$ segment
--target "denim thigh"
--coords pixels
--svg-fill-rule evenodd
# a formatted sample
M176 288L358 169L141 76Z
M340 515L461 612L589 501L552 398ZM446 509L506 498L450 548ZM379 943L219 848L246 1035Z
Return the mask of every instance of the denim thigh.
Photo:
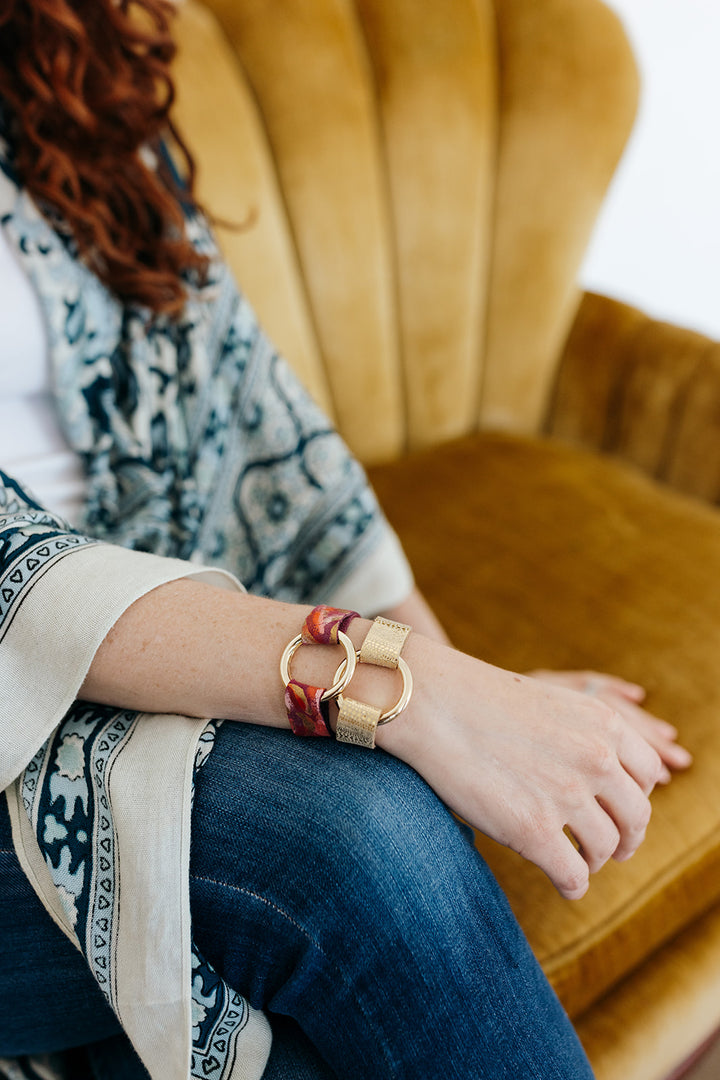
M361 1079L431 1077L573 1080L592 1076L589 1066L564 1011L550 988L491 873L451 813L412 769L381 751L370 752L324 739L297 738L288 732L225 723L206 766L197 776L191 857L191 897L196 941L201 950L254 1006L293 1018L338 1076Z
M483 1078L578 1080L592 1075L569 1022L539 969L495 881L453 817L413 771L390 756L249 725L226 723L219 730L216 746L196 780L191 853L191 905L196 943L232 986L270 1014L277 1032L267 1080L406 1077ZM125 1046L116 1021L78 953L45 912L22 873L12 850L6 800L0 800L0 1056L45 1052L105 1039L94 1051L95 1074L105 1080L139 1080L147 1074Z

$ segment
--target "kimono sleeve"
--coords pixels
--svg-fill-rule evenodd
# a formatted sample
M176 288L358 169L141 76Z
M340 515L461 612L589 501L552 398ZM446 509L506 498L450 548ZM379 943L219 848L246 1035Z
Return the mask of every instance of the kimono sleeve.
M78 694L99 645L122 613L137 599L160 585L186 576L229 588L243 588L229 573L206 570L178 559L160 557L97 541L71 528L66 522L42 508L14 479L0 471L0 791L13 781L60 722Z

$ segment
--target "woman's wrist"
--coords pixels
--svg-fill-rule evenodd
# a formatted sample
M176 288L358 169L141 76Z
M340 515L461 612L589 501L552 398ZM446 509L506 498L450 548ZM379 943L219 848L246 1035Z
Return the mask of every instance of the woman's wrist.
M373 740L365 729L373 712L386 713L400 707L399 714L374 728L374 742L393 754L413 743L412 732L407 723L411 710L416 714L422 711L422 703L417 701L413 686L417 678L413 667L432 665L437 644L411 631L404 639L402 634L393 634L375 622L358 617L344 625L344 633L360 659L341 697L331 698L327 705L326 722L333 733L337 731L339 708L343 701L343 741L359 742L362 746L372 746ZM301 696L293 695L293 717L299 708L315 710L308 692L312 687L336 685L344 656L342 646L319 645L304 645L293 653L291 678ZM301 724L299 734L316 733L316 726L325 734L325 716L322 723ZM364 715L363 706L368 706L370 711L365 721L359 722L357 704ZM384 663L397 657L404 672ZM383 643L380 652L375 654L370 642L377 639ZM363 737L354 727L361 722ZM425 686L422 677L418 686Z
M396 718L387 723L378 726L375 738L376 746L409 762L414 754L428 710L428 672L438 669L437 650L444 648L423 635L411 632L401 653L411 675L413 687L409 702ZM403 678L399 670L360 664L357 668L352 687L353 697L386 711L396 703L403 690Z
M132 605L109 634L96 655L81 693L85 699L145 711L207 716L279 727L289 726L278 664L285 645L298 633L311 608L254 597L183 579L158 588ZM377 729L376 745L408 761L416 747L418 718L427 715L427 690L441 678L437 651L453 653L413 630L402 650L416 686L408 706L397 718ZM370 664L358 664L348 692L350 697L386 710L396 702L403 686L400 673ZM343 648L304 644L292 658L292 678L316 686L331 686L344 655ZM346 629L354 649L359 650L373 624L369 619L355 618ZM329 710L333 731L337 720L337 706ZM428 681L428 670L439 674Z

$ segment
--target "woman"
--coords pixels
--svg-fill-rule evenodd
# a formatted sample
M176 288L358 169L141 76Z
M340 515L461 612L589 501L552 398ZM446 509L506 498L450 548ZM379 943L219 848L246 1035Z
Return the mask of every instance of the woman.
M0 0L0 44L3 390L0 583L1 785L0 876L0 1056L46 1053L84 1045L94 1075L266 1077L589 1077L583 1053L494 883L449 810L538 863L568 898L583 895L590 871L633 854L643 837L653 785L688 762L671 729L639 711L640 688L600 676L596 694L579 695L585 676L522 678L452 651L426 606L358 465L270 347L217 256L211 237L174 165L191 163L169 121L170 4L144 0L142 30L114 0ZM414 626L395 649L392 665L411 670L415 687L393 722L374 727L395 691L375 659L351 669L355 654L378 631L367 618L311 612L312 604L330 604ZM316 642L338 619L348 637L346 669L333 647L299 649L287 694L277 675L278 660L302 627ZM347 682L354 700L377 707L362 736L385 752L374 755L326 736L353 737ZM326 709L313 690L344 683Z

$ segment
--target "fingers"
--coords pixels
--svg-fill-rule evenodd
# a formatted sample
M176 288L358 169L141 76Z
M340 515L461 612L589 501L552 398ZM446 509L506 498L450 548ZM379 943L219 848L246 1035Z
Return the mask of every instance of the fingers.
M611 857L622 862L635 853L644 840L651 815L651 806L648 798L658 779L663 767L658 755L635 733L625 727L620 717L611 717L608 721L609 737L598 751L594 772L588 778L589 790L579 789L574 805L568 814L566 824L579 846L579 853L586 863L589 873L596 873ZM617 751L613 747L613 740L617 745Z
M650 816L650 804L626 774L626 778L637 794L628 791L624 799L603 806L600 800L590 800L586 806L575 812L567 830L577 843L577 848L567 833L559 828L552 835L548 832L543 843L536 832L533 844L519 850L520 855L534 862L544 871L560 894L568 899L580 899L588 890L590 874L598 872L609 860L624 861L633 855L644 839Z
M572 822L568 824L568 831L577 843L577 848L565 831L559 830L546 847L539 845L535 851L524 850L520 852L543 869L561 895L569 899L580 899L588 889L590 875L598 872L611 858L619 862L626 861L635 853L644 840L651 813L650 803L627 776L628 783L635 789L628 789L624 798L617 801L596 799L576 813Z
M614 675L592 671L577 672L577 689L586 694L603 698L605 694L611 694L631 702L640 703L646 698L646 691L641 685L633 683Z
M603 694L601 699L616 708L626 721L656 750L664 764L665 769L660 782L666 783L672 778L669 769L678 770L687 769L692 763L692 756L687 749L676 741L678 733L674 726L656 717L635 705L610 694Z
M640 685L615 676L592 672L586 673L590 680L595 680L598 685L598 693L601 694L605 691L614 693L632 702L640 703L646 698L646 690Z
M583 853L575 847L570 838L561 828L548 828L544 831L532 830L528 844L513 848L521 855L538 866L548 877L559 893L567 899L580 899L587 891L589 885L590 867Z
M665 747L673 743L674 729L640 709L641 690L630 683L592 673L537 673L546 685L482 664L476 674L483 694L470 695L451 713L444 754L427 753L434 740L416 738L406 758L456 813L488 835L540 866L563 896L575 899L585 894L591 873L597 871L611 858L628 859L642 843L650 817L649 796L657 782L666 778ZM603 696L576 692L589 679L600 679ZM437 710L427 711L427 722L436 723ZM469 685L476 673L474 666L469 672ZM467 657L463 664L481 664ZM418 713L421 726L425 713Z
M588 874L597 872L611 857L621 862L631 857L643 842L651 814L649 795L662 774L664 767L658 753L616 713L611 713L605 706L592 704L593 710L599 712L593 722L599 728L593 763L588 768L586 783L567 790L570 805L565 823L578 845L577 855L585 862ZM572 880L563 877L556 868L550 875L563 895L581 895L576 866L566 868L574 875Z
M610 692L622 697L627 700L638 703L645 699L646 691L641 685L633 683L619 677L590 670L580 671L553 671L545 669L538 669L527 673L532 677L539 680L563 686L591 696L600 696L605 692Z
M622 842L620 829L604 806L594 799L578 814L569 828L578 845L579 853L586 863L590 874L596 873L614 856ZM625 829L629 822L624 822Z
M539 843L518 852L543 870L559 893L567 899L573 900L582 898L588 890L590 874L598 871L612 858L616 856L621 844L620 833L612 819L599 804L591 802L586 810L578 815L573 826L568 826L567 832L560 829L552 836L547 835L547 843ZM644 832L641 828L636 834L635 849L642 840ZM627 858L632 852L626 854L623 847L622 858Z
M590 870L588 863L581 852L576 849L569 838L563 834L562 844L560 850L549 862L547 866L538 863L548 876L555 887L562 896L570 900L581 899L588 890Z
M655 786L663 776L665 767L659 755L646 740L630 727L618 713L614 713L606 721L608 737L615 740L617 759L614 763L611 754L598 762L601 777L596 796L597 811L585 811L576 822L569 823L582 848L592 871L602 865L611 855L618 861L624 861L636 851L644 839L651 814L649 796ZM607 821L597 815L605 815Z
M618 790L611 796L598 796L597 800L598 810L611 820L618 838L615 848L610 852L605 861L610 857L619 862L626 861L636 852L644 840L651 815L651 808L649 800L627 776L623 790Z
M568 899L579 899L587 890L590 874L597 872L612 858L622 862L635 853L644 840L651 813L648 796L660 767L658 756L648 749L647 758L632 765L641 777L640 783L624 768L614 750L603 741L604 752L584 779L567 777L563 785L564 807L556 799L542 804L521 823L522 844L515 849L543 869L560 893Z
M615 676L588 670L583 671L559 672L540 669L529 673L533 678L580 692L608 704L628 721L659 754L664 764L659 780L664 785L671 780L671 771L686 770L692 763L692 756L685 747L677 743L678 732L675 727L649 713L640 707L646 696L646 690L640 685Z
M588 876L599 871L611 858L618 862L625 861L633 855L644 841L651 814L650 802L626 773L624 791L615 793L614 797L599 797L579 810L568 827L578 846L577 853L586 865ZM577 867L571 867L569 863L565 872L572 873L572 877L560 879L561 885L556 885L565 896L579 884L576 880Z
M613 712L610 724L617 728L617 757L624 768L647 797L663 776L664 765L657 751L632 727L628 724L619 712Z

